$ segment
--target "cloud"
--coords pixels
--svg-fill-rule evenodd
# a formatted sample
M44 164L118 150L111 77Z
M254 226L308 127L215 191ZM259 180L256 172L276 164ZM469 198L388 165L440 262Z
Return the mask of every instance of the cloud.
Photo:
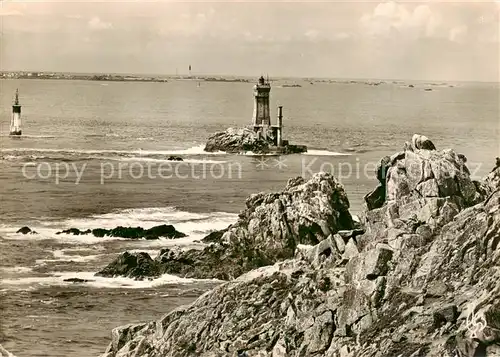
M361 17L360 22L362 32L373 37L387 37L397 33L417 38L422 37L431 37L436 35L436 31L442 22L439 15L431 11L430 7L426 4L416 6L413 10L407 5L389 1L377 5L372 13L365 14Z
M102 30L109 29L113 27L112 23L103 21L98 17L94 17L90 19L88 23L88 27L92 30Z

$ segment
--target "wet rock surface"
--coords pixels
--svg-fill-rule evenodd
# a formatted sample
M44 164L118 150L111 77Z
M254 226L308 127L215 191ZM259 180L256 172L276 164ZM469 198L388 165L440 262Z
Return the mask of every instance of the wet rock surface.
M55 233L57 234L61 234L84 235L91 234L97 237L106 237L104 236L134 239L138 239L142 238L149 239L158 239L161 237L170 238L172 239L186 237L184 233L178 231L171 225L159 225L149 229L145 229L141 227L124 227L120 226L112 229L105 229L101 228L93 229L89 229L82 231L77 228L72 228Z
M363 229L359 231L349 228L335 230L315 229L290 236L298 243L291 258L288 254L278 255L278 250L288 252L288 247L271 228L268 234L253 229L254 210L248 208L241 218L248 235L236 235L240 230L230 227L220 240L236 244L251 240L255 246L268 248L279 262L250 271L204 294L191 305L179 308L155 321L123 326L113 330L111 342L103 357L148 356L279 356L376 357L399 356L463 357L494 356L499 352L500 332L500 189L497 185L498 172L494 169L488 177L476 184L471 181L463 159L450 150L436 151L422 138L381 166L388 166L385 200L380 207L367 210L361 218ZM275 222L282 211L277 208L269 211L265 222ZM419 190L419 184L433 179L437 185L423 191ZM259 194L249 199L248 203L264 202L267 196ZM305 184L299 178L289 182L291 188ZM421 169L409 170L407 164L417 161ZM323 192L318 181L313 192ZM341 221L339 213L331 215Z

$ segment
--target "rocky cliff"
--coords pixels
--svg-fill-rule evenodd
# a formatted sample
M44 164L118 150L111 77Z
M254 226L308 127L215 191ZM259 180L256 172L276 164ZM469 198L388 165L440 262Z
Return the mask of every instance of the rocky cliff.
M380 161L379 172L384 168L388 175L379 175L380 185L376 207L371 206L373 194L367 196L367 211L362 219L366 232L360 235L349 232L322 232L327 238L317 242L309 238L310 247L298 246L293 258L251 271L204 294L191 305L176 309L156 321L120 327L112 331L112 341L104 355L108 357L147 356L263 356L276 357L311 356L352 357L421 356L450 357L497 356L500 352L500 247L500 167L495 168L482 182L473 182L466 168L466 158L449 150L438 151L427 138L414 138L402 152ZM261 242L250 233L249 239ZM231 234L225 232L226 239L230 242Z
M342 185L337 182L331 174L319 173L307 181L301 178L290 179L283 191L279 192L254 194L246 200L246 208L240 214L236 223L221 231L212 233L203 240L212 242L203 250L192 249L187 251L168 249L163 249L154 260L145 253L134 254L124 253L97 274L103 276L113 276L122 275L136 278L157 276L166 273L176 274L185 277L203 278L232 279L252 269L271 264L294 256L297 246L301 244L316 244L339 230L349 230L355 226L349 211L349 202Z

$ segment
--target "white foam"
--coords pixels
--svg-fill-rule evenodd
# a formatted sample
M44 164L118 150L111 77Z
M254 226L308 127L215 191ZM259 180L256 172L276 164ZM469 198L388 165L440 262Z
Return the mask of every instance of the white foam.
M241 155L253 157L270 156L279 156L282 154L274 153L255 153L252 151L246 151L242 153L241 154Z
M128 252L132 254L133 253L147 253L150 257L154 258L159 254L160 250L135 249L129 250L131 249L127 249L127 253Z
M23 274L31 272L33 269L29 267L0 267L0 271L2 271L6 273L10 273Z
M167 158L163 159L152 158L148 157L91 157L92 159L101 160L119 161L132 162L137 162L139 161L157 163L167 163L185 165L186 163L191 164L217 164L226 163L227 161L218 160L198 159L183 159L183 161L169 160Z
M34 262L38 265L43 264L47 262L87 262L96 260L105 254L95 255L88 255L84 256L80 255L68 255L64 252L70 249L59 249L52 252L54 259L49 259L37 260Z
M302 154L302 155L315 156L349 156L352 154L346 153L334 152L326 150L308 150L307 152L303 153Z
M27 135L23 134L20 136L16 138L56 138L56 136L50 135ZM0 135L3 136L8 137L11 135Z
M102 243L103 241L120 240L126 240L126 238L108 237L96 237L91 234L86 235L56 234L59 230L55 229L40 227L34 227L34 230L39 234L26 234L16 233L17 228L9 227L0 229L0 233L2 233L2 238L6 240L28 240L32 241L37 240L37 241L55 239L62 243L80 244L84 245Z
M203 145L197 146L186 149L160 150L142 150L141 148L134 150L94 150L72 149L35 148L4 148L0 149L0 152L45 152L77 154L127 154L150 155L221 155L228 155L224 152L206 152Z
M0 233L5 240L39 240L54 239L63 243L87 245L117 240L125 241L129 244L136 244L142 246L170 246L175 245L198 246L194 241L201 239L214 230L223 229L236 222L238 215L224 212L202 213L195 213L177 210L173 207L154 207L146 208L118 210L110 213L82 218L59 221L41 222L36 225L29 224L31 228L40 234L26 234L16 233L19 227L8 226L4 225L0 226ZM99 228L112 229L119 226L128 227L140 227L147 229L164 224L171 224L179 231L187 235L187 237L175 239L160 238L159 240L134 240L125 238L109 237L96 237L91 234L83 235L55 234L59 231L70 228L76 228L83 230Z
M39 277L30 277L0 280L1 285L6 286L6 285L20 288L48 286L57 286L74 285L75 283L63 281L66 279L74 278L88 280L88 282L76 283L97 288L120 288L141 289L157 287L170 284L188 284L196 282L211 281L217 282L219 280L213 279L192 279L182 278L169 274L165 274L155 279L138 281L130 278L120 277L108 278L104 277L94 276L95 272L54 272L51 276Z
M161 224L172 224L177 230L186 234L193 232L203 232L218 229L222 229L235 222L237 218L237 214L223 212L205 213L195 213L177 210L175 207L151 207L149 208L139 208L120 210L100 215L94 215L86 218L65 220L62 224L65 227L73 227L81 229L105 228L110 229L120 226L129 227L135 227L139 226L145 229L148 229Z

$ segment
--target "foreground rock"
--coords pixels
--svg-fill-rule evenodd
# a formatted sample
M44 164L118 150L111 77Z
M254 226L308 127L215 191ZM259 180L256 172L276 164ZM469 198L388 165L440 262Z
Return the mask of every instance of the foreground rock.
M184 233L178 231L171 225L159 225L161 226L156 226L149 229L144 229L141 227L124 227L120 226L113 229L105 229L99 228L91 230L90 229L83 231L76 228L72 228L55 233L57 234L61 234L84 235L91 234L97 237L106 237L104 236L134 239L144 238L147 239L158 239L162 237L173 239L178 238L187 237Z
M342 186L330 174L319 173L307 181L301 178L290 179L282 192L253 194L246 201L246 209L240 213L238 221L221 232L213 232L203 240L214 241L211 245L201 250L192 249L187 251L164 249L155 260L147 260L152 266L147 270L148 276L156 276L160 265L159 272L177 274L184 277L201 278L232 279L252 269L271 264L294 256L298 244L316 244L340 230L349 230L355 226L349 211L349 202ZM106 276L129 275L128 271L112 269L118 263L115 261L98 274ZM135 269L133 263L130 269Z
M257 137L253 131L247 128L238 129L230 128L223 132L219 132L209 137L209 138L203 151L214 152L223 151L229 153L239 153L252 152L255 154L265 154L277 151L281 154L290 154L306 152L308 148L302 145L292 145L285 141L283 147L277 148L275 147L275 143L273 137L267 140Z
M25 234L23 235L28 234L38 234L37 232L30 229L29 227L25 226L21 228L15 233Z
M146 277L156 277L160 275L159 265L146 253L142 252L134 254L130 254L129 251L121 254L118 258L102 270L94 275L98 276L111 277L118 276L122 276L139 279L142 279Z
M252 271L203 295L190 305L176 309L156 321L120 327L112 331L112 341L104 356L109 357L145 356L149 357L188 356L243 356L291 357L306 356L348 357L426 356L435 357L451 357L496 356L499 351L500 333L500 246L500 189L495 189L485 198L478 189L472 192L439 186L440 195L419 197L411 190L402 191L400 196L385 201L380 208L368 211L367 216L377 211L380 219L362 219L370 224L365 234L334 233L310 248L298 247L294 258ZM433 170L433 174L444 175L454 171L452 165L445 165L453 155L444 154L435 160L442 170ZM403 181L412 182L413 174L395 176L390 184L400 188ZM407 220L405 214L407 204L412 204L412 215ZM463 174L458 182L467 182L468 174ZM380 240L374 240L374 233L380 233ZM479 186L488 186L485 179Z

